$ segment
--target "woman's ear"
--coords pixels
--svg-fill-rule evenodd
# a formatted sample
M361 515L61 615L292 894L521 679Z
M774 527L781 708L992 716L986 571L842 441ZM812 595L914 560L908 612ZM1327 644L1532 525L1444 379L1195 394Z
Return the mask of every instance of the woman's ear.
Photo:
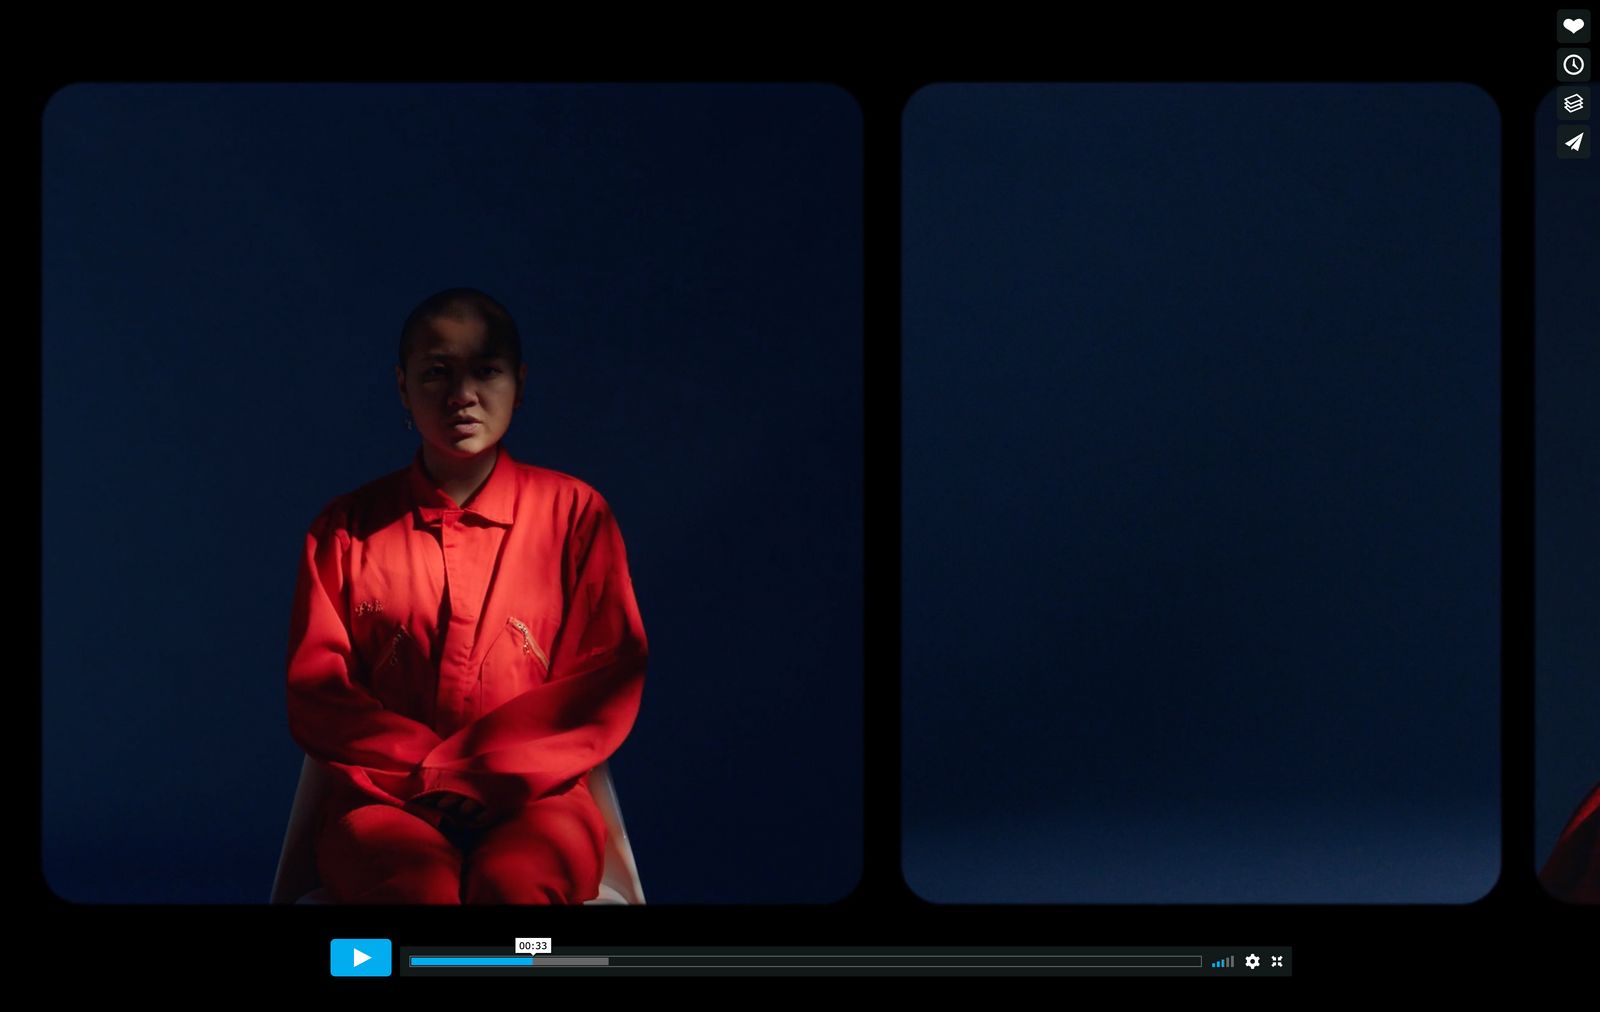
M406 388L405 377L405 371L397 364L395 370L396 380L398 391L402 405L406 410L410 411L408 395Z
M517 376L516 392L514 399L514 407L520 407L523 401L527 368L527 364L524 362L519 365Z

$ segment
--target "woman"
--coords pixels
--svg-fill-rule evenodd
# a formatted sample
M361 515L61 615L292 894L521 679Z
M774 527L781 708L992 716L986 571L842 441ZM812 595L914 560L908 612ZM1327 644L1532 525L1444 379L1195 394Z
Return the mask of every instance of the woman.
M1540 875L1541 882L1551 894L1562 900L1579 903L1600 903L1600 783L1596 783L1568 820Z
M449 289L422 302L403 325L396 379L400 398L422 443L410 465L329 502L308 532L293 608L288 669L289 726L297 743L331 770L337 785L318 822L314 851L322 884L337 903L580 903L596 896L604 865L605 829L585 775L614 752L632 728L641 696L647 649L618 528L603 497L579 479L514 461L500 443L524 394L526 370L515 325L503 306L473 289Z

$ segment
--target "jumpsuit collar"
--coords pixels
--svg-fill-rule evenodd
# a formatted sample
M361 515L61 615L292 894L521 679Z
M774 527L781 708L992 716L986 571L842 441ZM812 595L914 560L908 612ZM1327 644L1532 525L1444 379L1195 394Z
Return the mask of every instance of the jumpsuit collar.
M471 505L462 507L434 483L423 467L422 450L420 445L407 471L408 482L417 518L421 523L429 525L439 522L446 512L460 512L474 514L488 522L511 527L515 494L514 462L503 442L497 445L497 457L494 468L483 485L471 499Z

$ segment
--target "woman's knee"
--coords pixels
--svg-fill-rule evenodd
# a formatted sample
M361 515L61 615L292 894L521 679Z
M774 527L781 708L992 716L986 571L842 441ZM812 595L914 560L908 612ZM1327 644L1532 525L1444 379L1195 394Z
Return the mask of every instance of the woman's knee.
M462 865L460 852L434 827L397 807L375 805L361 807L330 821L317 844L317 864L324 885L337 902L383 902L437 904L459 903Z
M536 851L518 854L497 854L469 860L463 869L462 898L466 904L523 904L546 905L577 904L593 898L598 894L600 871L598 864L585 856Z
M555 798L541 802L488 831L463 864L462 894L465 903L548 904L581 903L596 897L603 872L605 827L593 805L574 804L577 799Z

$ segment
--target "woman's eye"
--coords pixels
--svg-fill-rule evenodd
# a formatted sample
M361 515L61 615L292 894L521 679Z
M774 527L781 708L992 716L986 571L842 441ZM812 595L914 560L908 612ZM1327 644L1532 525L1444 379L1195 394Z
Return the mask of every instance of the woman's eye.
M484 375L491 375L500 372L499 368L492 366L485 366L480 369L480 373Z
M426 369L423 374L424 378L437 376L443 374L443 368L435 365Z

